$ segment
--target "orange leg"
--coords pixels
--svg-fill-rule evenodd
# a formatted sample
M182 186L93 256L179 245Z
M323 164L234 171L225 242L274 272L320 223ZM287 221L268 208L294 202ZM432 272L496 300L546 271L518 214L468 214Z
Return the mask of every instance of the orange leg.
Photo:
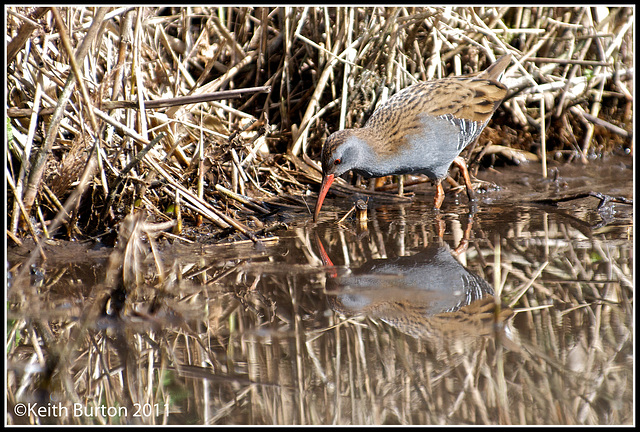
M437 179L436 182L436 191L434 199L434 208L439 210L444 200L445 195L444 190L442 184L442 179Z
M459 156L454 159L453 163L459 168L462 174L465 184L467 192L468 197L470 201L476 201L475 195L468 170L465 162L462 157Z

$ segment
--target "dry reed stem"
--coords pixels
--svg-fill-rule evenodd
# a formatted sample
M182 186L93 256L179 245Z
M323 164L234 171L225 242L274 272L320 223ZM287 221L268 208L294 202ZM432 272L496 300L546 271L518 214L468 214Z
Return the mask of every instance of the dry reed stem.
M296 180L318 181L276 156L287 152L305 161L317 160L321 146L328 133L343 127L360 127L380 102L415 81L479 70L505 52L513 53L515 65L508 68L505 81L513 90L501 109L505 115L493 122L503 135L511 130L507 145L537 149L543 120L547 128L548 158L569 153L585 162L589 153L611 151L600 134L603 129L613 134L614 146L630 146L633 99L624 80L633 75L629 44L633 25L633 10L626 8L429 7L271 8L107 8L92 59L76 65L54 45L64 43L66 32L45 26L54 20L70 29L70 43L83 39L83 51L99 29L83 8L61 8L57 19L48 8L13 8L9 9L8 47L9 85L8 113L16 137L22 140L22 116L31 116L26 139L11 151L18 169L8 171L16 186L11 215L11 234L18 234L19 200L28 212L47 221L56 216L42 207L30 209L43 183L61 178L55 171L74 146L58 139L64 134L79 137L89 131L101 134L95 179L104 196L97 202L80 202L71 229L86 232L94 207L104 210L114 178L160 130L168 134L163 147L154 149L166 175L186 189L196 190L200 200L213 202L221 190L206 190L204 183L217 184L258 201L283 194L276 172L286 172L294 193L303 194L308 187ZM147 187L145 204L159 206L151 213L158 214L174 200L175 191L158 197ZM115 223L131 210L135 195L127 188L113 212ZM50 88L70 80L81 73L85 85L57 96ZM244 226L251 212L228 213L228 209L214 203L215 209ZM139 181L149 176L149 165L142 161L130 181ZM260 131L245 128L244 118L255 120ZM48 185L62 202L68 193ZM540 117L539 103L545 103L546 121ZM42 84L33 72L41 63ZM479 145L480 156L492 156ZM186 223L192 219L188 211L182 215ZM15 97L20 92L28 104ZM220 96L221 102L209 103Z
M47 131L46 140L44 145L36 157L30 169L29 183L26 185L25 192L23 199L23 206L29 211L34 201L42 177L44 173L45 164L57 133L58 125L62 117L67 101L71 96L75 82L80 77L70 75L56 109ZM75 55L79 61L82 61L88 52L90 46L98 32L99 28L102 24L102 20L107 11L107 8L100 8L96 10L92 25Z

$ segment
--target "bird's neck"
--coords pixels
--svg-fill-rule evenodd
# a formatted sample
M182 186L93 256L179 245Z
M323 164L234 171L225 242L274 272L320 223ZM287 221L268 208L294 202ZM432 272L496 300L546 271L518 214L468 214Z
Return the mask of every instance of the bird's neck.
M353 129L353 133L346 139L343 145L347 147L345 153L349 153L349 158L352 162L351 169L367 178L372 177L376 177L382 175L377 168L380 167L381 160L380 155L381 143L378 134L370 128L366 128Z

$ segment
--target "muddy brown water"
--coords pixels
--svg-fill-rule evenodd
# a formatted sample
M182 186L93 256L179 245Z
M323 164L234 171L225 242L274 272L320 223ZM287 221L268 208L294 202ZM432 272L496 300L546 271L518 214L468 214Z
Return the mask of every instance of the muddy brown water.
M538 199L593 191L633 199L632 157L621 157L583 166L559 166L556 178L542 179L538 164L480 172L477 177L501 186L480 194L476 209L469 208L465 195L448 195L440 214L430 209L434 190L429 184L410 189L416 195L411 203L371 203L366 224L353 218L337 223L351 205L349 199L328 198L318 224L312 224L308 214L289 214L288 225L262 244L196 245L159 238L154 243L160 264L156 264L146 236L130 240L118 250L87 243L48 244L46 262L35 261L27 280L18 278L29 252L24 248L7 249L7 423L12 424L323 424L633 424L633 206L614 202L597 211L598 198L586 197L552 206L534 203Z

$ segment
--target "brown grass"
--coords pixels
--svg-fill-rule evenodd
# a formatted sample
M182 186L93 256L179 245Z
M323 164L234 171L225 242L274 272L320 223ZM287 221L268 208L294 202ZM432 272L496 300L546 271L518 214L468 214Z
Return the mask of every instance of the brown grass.
M245 202L289 204L303 211L308 205L302 196L319 180L317 160L323 140L338 128L361 126L381 100L416 81L479 71L507 51L516 58L503 79L512 90L481 142L494 144L474 147L475 156L514 158L523 149L545 159L588 161L590 155L630 148L632 131L633 8L615 8L485 8L261 8L39 8L9 7L7 17L7 100L9 231L14 242L27 232L33 237L103 235L126 215L145 207L158 222L177 218L176 202L180 199L181 227L206 226L210 239L231 240L265 238L265 224ZM238 195L224 194L218 185ZM139 152L153 142L144 156Z

